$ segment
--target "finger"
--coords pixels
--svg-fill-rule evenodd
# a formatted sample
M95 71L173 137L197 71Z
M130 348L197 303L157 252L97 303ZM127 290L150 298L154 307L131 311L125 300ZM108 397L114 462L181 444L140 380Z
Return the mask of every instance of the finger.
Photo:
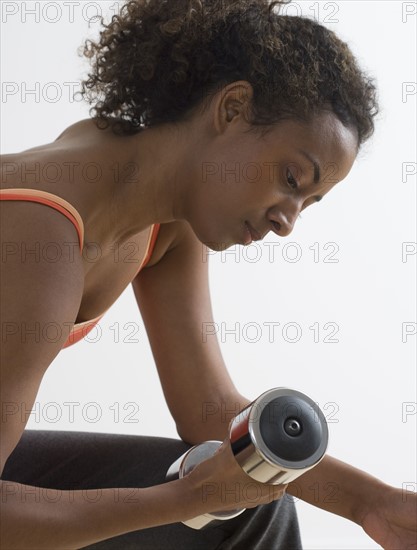
M286 485L276 485L272 486L273 488L272 495L273 493L274 500L276 500L283 497L286 491L288 484L284 484Z

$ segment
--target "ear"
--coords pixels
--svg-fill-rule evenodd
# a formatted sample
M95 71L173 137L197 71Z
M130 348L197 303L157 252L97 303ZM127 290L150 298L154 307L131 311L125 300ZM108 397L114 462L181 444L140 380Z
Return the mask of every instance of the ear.
M218 133L224 133L230 125L236 123L245 124L249 124L249 116L253 95L253 87L248 81L238 81L229 84L219 92L213 102L213 125Z

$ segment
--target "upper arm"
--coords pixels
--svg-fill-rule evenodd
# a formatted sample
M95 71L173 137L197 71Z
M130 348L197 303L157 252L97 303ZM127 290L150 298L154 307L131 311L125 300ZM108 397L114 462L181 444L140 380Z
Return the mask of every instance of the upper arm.
M76 242L76 231L71 222L55 210L37 203L21 201L0 201L1 226L0 299L1 338L0 347L0 395L3 412L0 425L1 455L0 474L6 460L18 442L27 420L28 414L21 414L22 406L27 411L31 410L45 371L65 344L78 312L82 295L84 281L82 259L77 248L72 248L67 244Z
M166 400L180 435L187 435L189 440L193 438L193 425L196 432L201 429L202 416L205 404L214 409L222 403L229 403L239 395L229 375L223 360L217 338L203 339L204 323L213 323L213 318L209 290L207 253L203 244L198 241L188 223L180 222L181 235L176 246L168 251L156 265L142 270L132 283L136 298L144 321Z

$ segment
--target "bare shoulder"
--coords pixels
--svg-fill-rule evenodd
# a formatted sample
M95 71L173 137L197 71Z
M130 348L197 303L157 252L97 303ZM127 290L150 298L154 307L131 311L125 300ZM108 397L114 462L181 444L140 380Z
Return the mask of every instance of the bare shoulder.
M20 152L0 156L1 181L0 185L1 189L14 188L27 188L51 193L57 195L74 206L81 216L85 224L91 219L97 219L101 213L101 218L106 220L111 204L114 173L111 169L113 159L118 157L110 141L110 136L105 137L96 127L92 119L84 119L66 128L55 141L37 146Z
M65 344L77 316L82 297L84 282L83 264L79 250L68 245L76 240L75 230L71 222L54 209L45 209L43 205L29 202L18 202L0 201L0 315L3 330L0 345L0 399L2 403L16 403L24 405L27 410L31 410L45 371ZM21 414L14 414L9 417L0 419L0 475L6 460L19 440L27 421Z
M62 131L56 139L55 142L56 142L62 139L81 136L86 134L86 132L92 132L98 136L103 135L111 135L111 130L109 126L109 128L100 130L95 123L92 118L86 118L78 121L72 124Z
M21 178L26 182L26 187L40 189L45 181L52 180L56 183L63 183L64 175L62 168L70 159L77 163L77 149L69 138L78 136L78 142L90 157L95 146L90 136L81 142L81 138L85 135L85 129L90 128L89 120L81 120L65 129L57 139L31 147L22 151L0 155L1 183L2 188L17 187L22 187ZM57 174L52 174L52 164L55 165Z

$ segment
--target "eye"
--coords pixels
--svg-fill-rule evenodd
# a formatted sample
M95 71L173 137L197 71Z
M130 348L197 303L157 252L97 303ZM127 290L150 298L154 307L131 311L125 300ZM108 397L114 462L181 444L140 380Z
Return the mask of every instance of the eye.
M292 189L296 189L298 188L298 184L294 177L289 169L287 169L287 181L289 185Z

